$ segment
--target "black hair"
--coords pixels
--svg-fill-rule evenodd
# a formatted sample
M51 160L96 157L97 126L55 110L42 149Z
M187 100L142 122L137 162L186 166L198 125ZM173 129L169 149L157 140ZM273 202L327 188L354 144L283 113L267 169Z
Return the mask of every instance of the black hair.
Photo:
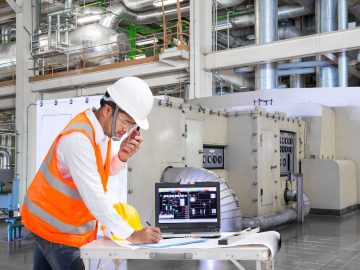
M103 98L100 101L101 108L102 107L106 105L110 106L113 110L113 114L114 113L117 106L115 102L111 101L108 101ZM109 98L110 96L107 91L105 94L105 97ZM120 107L119 109L119 113L120 113L124 112Z

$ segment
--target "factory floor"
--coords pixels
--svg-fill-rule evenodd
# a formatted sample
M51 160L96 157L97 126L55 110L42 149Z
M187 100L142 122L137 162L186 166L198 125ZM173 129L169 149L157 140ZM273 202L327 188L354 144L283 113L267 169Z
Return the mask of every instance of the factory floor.
M333 270L337 269L350 270L360 270L360 210L345 217L323 216L310 216L306 218L304 225L293 224L285 225L276 229L281 233L282 239L282 248L275 258L275 270L297 270L304 269L308 270L315 269ZM32 247L33 243L31 239L6 242L7 231L7 227L5 223L0 223L0 269L7 270L28 270L32 269ZM132 261L124 262L120 269L123 270L158 270L162 269L167 270L173 269L180 270L211 270L215 269L224 270L235 270L237 268L229 262L221 261ZM246 269L255 269L255 262L241 262ZM106 262L103 270L107 270L114 269L112 262ZM99 260L93 260L91 269L96 270L99 263ZM24 231L22 235L27 236L28 232Z

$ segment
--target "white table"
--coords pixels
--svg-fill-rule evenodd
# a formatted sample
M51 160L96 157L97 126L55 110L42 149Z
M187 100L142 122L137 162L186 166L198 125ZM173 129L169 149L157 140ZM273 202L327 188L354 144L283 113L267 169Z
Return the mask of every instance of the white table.
M256 261L256 270L261 270L264 263L266 270L274 270L274 260L271 255L270 249L262 245L255 245L231 247L227 247L206 249L200 249L182 248L173 249L169 248L146 248L132 249L125 247L118 246L116 243L106 238L102 238L93 241L80 248L81 256L85 263L85 269L90 270L90 259L110 259L114 260L137 259L166 260L230 260L239 270L246 270L237 260L252 260Z

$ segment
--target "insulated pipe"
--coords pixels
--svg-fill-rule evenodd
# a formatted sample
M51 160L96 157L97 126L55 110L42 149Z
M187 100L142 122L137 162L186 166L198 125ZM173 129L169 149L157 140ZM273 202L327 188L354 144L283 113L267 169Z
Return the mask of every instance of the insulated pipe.
M154 9L154 0L122 0L122 1L127 8L133 11L142 11ZM245 0L217 0L218 4L222 7L228 8L229 7L234 7L239 5L243 3Z
M301 36L301 32L297 27L293 26L282 26L280 27L279 28L278 34L279 36L279 40L291 38L295 38ZM290 88L300 88L304 87L304 78L299 74L295 74L290 76ZM302 61L302 59L300 58L290 59L291 64L292 63L298 63Z
M152 9L154 8L154 1L152 0L122 0L122 1L128 9L135 11L142 11Z
M255 26L256 44L264 44L272 42L278 39L278 0L257 0L255 3L255 14L256 22ZM266 63L257 65L255 69L255 90L263 90L272 89L277 87L277 73L276 75L277 64L275 63L268 62Z
M318 33L329 32L337 30L337 0L316 0L316 28ZM317 87L338 87L338 75L337 68L333 66L329 67L323 67L318 69L317 74Z
M314 0L294 0L290 1L291 2L295 2L301 5L302 7L303 5L306 9L313 10L314 8ZM285 2L289 2L288 0L285 0Z
M282 6L278 7L278 20L283 20L302 16L313 13L311 12L313 11L308 9L303 6L293 5L285 5L287 6ZM230 18L231 27L234 28L242 28L251 26L255 25L255 14L248 14L246 15L242 15ZM223 19L225 20L219 20L216 25L226 25L227 23L227 19ZM273 1L271 0L270 4Z
M99 24L108 28L116 29L118 24L122 17L126 18L140 24L148 24L157 22L162 21L163 15L162 11L154 10L142 12L135 13L126 8L124 4L119 2L112 5L107 9L108 11L107 15L102 18L99 22ZM173 8L164 12L167 19L172 19L177 18L177 8ZM189 10L189 6L185 6L180 8L182 15L188 14L190 9Z
M9 169L10 165L10 155L8 151L6 149L0 148L0 169Z
M64 9L72 9L73 7L73 0L65 0Z
M222 7L228 8L229 7L234 7L239 5L241 4L246 0L217 0L219 6L220 5Z
M247 43L243 40L240 38L235 37L231 35L225 35L219 32L217 38L218 42L226 46L226 47L229 46L229 48L238 47L247 45Z
M35 6L34 8L35 12L34 21L35 27L34 25L35 30L34 33L37 34L39 33L40 29L41 10L41 2L43 1L39 0L36 0L35 2Z
M263 216L248 218L243 217L242 220L242 227L245 228L255 228L259 226L260 230L271 228L277 226L297 220L297 209L287 209L280 213L268 216ZM303 213L304 217L308 215L310 212L310 201L307 195L303 193Z
M347 87L348 85L348 58L347 53L346 51L342 51L338 53L338 71L339 83L339 87ZM348 11L347 0L338 0L338 28L339 30L343 30L347 29L348 19Z

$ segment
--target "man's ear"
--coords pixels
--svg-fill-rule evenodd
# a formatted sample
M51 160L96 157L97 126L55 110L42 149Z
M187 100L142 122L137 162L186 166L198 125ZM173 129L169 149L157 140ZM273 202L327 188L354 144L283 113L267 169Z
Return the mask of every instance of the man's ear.
M112 110L111 106L106 106L108 105L104 106L103 111L103 116L107 118L108 117L112 115Z

